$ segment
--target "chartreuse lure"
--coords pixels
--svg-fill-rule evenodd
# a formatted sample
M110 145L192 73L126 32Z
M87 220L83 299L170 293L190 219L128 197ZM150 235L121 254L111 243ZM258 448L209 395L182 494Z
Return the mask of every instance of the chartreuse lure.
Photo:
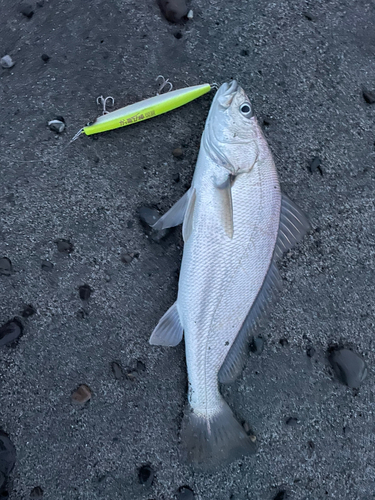
M89 124L81 129L72 140L82 133L90 135L130 125L162 114L177 108L209 92L216 85L203 84L172 91L155 96L119 109L111 112L104 111L103 115L98 117L92 124Z

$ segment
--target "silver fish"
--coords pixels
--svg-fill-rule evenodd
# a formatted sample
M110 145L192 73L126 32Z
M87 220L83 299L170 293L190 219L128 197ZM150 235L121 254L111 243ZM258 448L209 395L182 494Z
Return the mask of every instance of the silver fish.
M255 446L220 394L219 383L232 383L242 370L247 357L249 336L264 317L280 283L277 260L305 234L309 226L306 216L281 192L276 169L270 150L254 115L251 103L241 87L235 81L221 85L215 97L207 119L195 172L190 189L154 226L155 230L183 224L184 249L180 274L177 300L160 320L150 338L150 344L174 347L181 341L184 333L189 384L188 407L182 422L181 437L185 459L200 468L213 468L255 451Z

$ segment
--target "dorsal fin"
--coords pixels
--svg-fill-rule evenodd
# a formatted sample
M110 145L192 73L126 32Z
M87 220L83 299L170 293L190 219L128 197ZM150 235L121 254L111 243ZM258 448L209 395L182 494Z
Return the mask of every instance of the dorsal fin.
M295 244L301 240L308 230L310 226L308 220L301 210L286 196L282 194L279 229L273 256L268 271L261 288L239 332L220 369L218 376L220 383L230 383L234 381L242 371L248 355L248 345L251 334L256 328L265 318L275 297L280 286L280 277L276 262L281 257L283 253L292 248Z

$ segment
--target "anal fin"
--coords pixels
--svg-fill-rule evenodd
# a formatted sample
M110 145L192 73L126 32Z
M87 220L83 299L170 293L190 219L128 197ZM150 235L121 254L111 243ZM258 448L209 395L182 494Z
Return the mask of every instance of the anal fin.
M176 301L162 317L152 333L149 342L152 345L157 345L173 347L177 345L181 342L183 335L183 328L181 324Z

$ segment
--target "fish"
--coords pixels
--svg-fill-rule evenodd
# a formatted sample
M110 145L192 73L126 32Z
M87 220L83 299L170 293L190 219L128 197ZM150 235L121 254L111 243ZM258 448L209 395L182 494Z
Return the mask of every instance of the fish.
M184 245L176 301L162 317L152 333L149 341L152 345L177 346L184 336L188 381L188 402L181 425L181 459L199 470L217 469L239 458L256 452L256 446L221 395L219 384L233 383L240 374L247 360L250 337L265 318L280 286L280 278L277 262L283 254L301 240L310 227L306 215L281 191L275 164L270 149L254 114L252 105L243 88L235 80L221 85L214 98L207 118L191 186L181 199L152 226L158 230L182 224Z

